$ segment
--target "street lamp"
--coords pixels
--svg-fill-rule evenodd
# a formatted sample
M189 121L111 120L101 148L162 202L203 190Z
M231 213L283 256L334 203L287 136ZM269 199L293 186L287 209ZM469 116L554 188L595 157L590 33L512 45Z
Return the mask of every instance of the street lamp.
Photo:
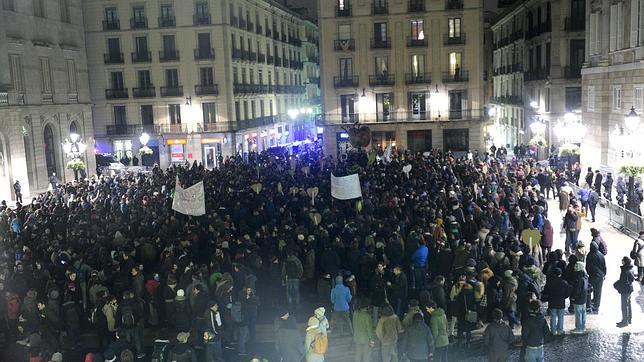
M640 117L639 116L635 111L634 107L632 106L629 113L626 115L625 120L625 124L628 129L632 132L636 131L639 126L640 121Z
M67 164L67 168L72 169L74 172L75 179L78 180L78 171L85 169L85 165L81 158L87 149L87 145L85 144L77 133L72 133L69 135L69 139L65 139L62 143L63 150L67 157L71 159Z
M149 143L150 137L148 133L143 132L139 138L139 140L143 147L147 146L148 141Z

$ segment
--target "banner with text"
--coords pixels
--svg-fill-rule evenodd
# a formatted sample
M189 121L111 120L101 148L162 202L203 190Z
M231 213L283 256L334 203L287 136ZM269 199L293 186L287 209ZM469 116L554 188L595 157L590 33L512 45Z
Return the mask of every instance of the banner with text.
M333 175L331 175L331 193L332 197L341 200L347 200L362 197L360 182L358 174L352 174L352 175L341 177L336 177Z
M200 216L205 214L205 197L203 181L202 181L184 190L178 183L175 187L174 198L173 200L172 209L185 215Z

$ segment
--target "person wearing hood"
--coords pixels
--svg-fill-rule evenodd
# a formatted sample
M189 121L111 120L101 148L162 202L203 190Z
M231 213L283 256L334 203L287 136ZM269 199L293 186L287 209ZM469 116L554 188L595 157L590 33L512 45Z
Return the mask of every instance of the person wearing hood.
M345 334L353 335L349 313L352 296L348 287L344 286L342 276L338 275L336 278L336 283L330 294L330 300L333 306L333 314L332 319L334 323L334 327L339 331L339 335L344 338Z
M600 231L594 228L590 229L592 239L590 240L593 242L597 244L599 250L603 255L607 255L607 245L603 238L602 239L601 233Z
M276 347L277 351L281 357L283 362L300 362L304 354L302 336L298 330L295 317L290 315L291 314L287 311L280 312L281 316L276 321L276 327L275 331L276 339Z
M409 299L408 311L404 316L402 320L402 325L404 329L407 329L413 322L414 315L417 314L423 315L423 314L419 305L419 301L415 299Z
M632 263L630 258L626 256L623 256L619 280L614 285L621 297L621 302L622 320L616 326L621 328L630 325L632 322L632 318L631 295L633 291L633 287L632 284L635 280Z
M181 332L177 335L176 339L178 343L172 348L169 354L169 361L184 362L197 362L197 355L193 348L188 345L187 343L191 333L185 332Z
M543 256L548 255L552 248L553 244L553 238L554 232L552 224L549 219L544 219L543 234L541 242L541 247L543 250Z
M371 319L368 308L370 304L364 300L360 300L358 304L358 310L353 315L353 336L355 347L355 362L370 362L371 360L372 350L375 344Z
M449 342L447 318L444 309L438 307L434 301L430 301L425 308L427 314L431 316L430 321L430 326L434 342L435 351L434 360L441 362L447 362L449 357L447 357Z
M532 300L529 305L529 310L528 315L524 317L521 326L521 340L526 349L525 356L525 361L544 361L544 350L543 346L545 338L549 331L547 323L541 311L541 303L537 300Z
M324 307L320 307L316 309L315 309L313 317L317 319L318 320L318 324L317 328L325 335L327 335L327 332L329 328L329 322L325 314L326 311Z
M586 258L586 270L589 276L589 282L592 287L593 292L592 305L592 312L597 314L601 303L601 298L603 282L607 271L604 256L599 250L598 245L593 241L590 245L590 252Z
M574 306L575 318L575 329L571 332L574 334L580 334L585 333L586 315L586 307L588 291L588 278L585 271L585 264L578 260L574 265L574 274L573 281L571 284L571 293L570 298L571 302Z
M435 346L434 343L434 339L431 330L424 322L422 314L414 314L412 323L409 328L405 329L401 343L401 348L403 352L411 362L416 362L427 361L429 357L433 354Z
M612 190L613 182L612 173L609 172L606 177L605 181L603 183L604 191L604 197L610 201L612 201Z
M391 306L387 305L383 309L382 315L378 321L376 328L376 334L381 344L382 362L398 362L397 346L398 338L401 333L404 332L402 325L398 317L394 312Z
M502 321L503 313L500 309L494 309L492 312L492 321L485 329L483 336L484 343L488 350L488 361L499 362L508 360L509 349L514 342L515 337L511 328L506 323Z

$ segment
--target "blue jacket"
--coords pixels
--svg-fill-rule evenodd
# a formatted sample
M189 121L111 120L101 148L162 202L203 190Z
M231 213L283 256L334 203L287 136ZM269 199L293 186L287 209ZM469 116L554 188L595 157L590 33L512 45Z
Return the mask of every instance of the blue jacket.
M579 193L581 201L583 202L587 202L589 199L590 194L591 190L590 189L582 188L584 189L580 189Z
M426 266L429 252L427 246L425 245L420 245L413 254L411 258L412 262L412 264L416 267L424 268Z
M336 286L331 290L330 299L335 311L343 312L344 311L348 311L350 307L349 304L352 298L351 293L348 287L347 287L342 284L336 284Z

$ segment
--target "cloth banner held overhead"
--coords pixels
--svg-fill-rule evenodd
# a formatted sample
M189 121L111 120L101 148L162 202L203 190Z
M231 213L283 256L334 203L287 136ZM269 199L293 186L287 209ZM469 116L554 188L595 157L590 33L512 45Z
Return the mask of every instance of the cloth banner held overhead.
M178 179L175 188L172 209L185 215L200 216L205 214L205 198L203 181L198 182L198 183L184 190L179 184Z
M332 197L341 200L345 200L357 198L363 197L362 196L361 188L358 174L353 174L348 176L340 177L335 177L332 173L331 178L331 193Z

